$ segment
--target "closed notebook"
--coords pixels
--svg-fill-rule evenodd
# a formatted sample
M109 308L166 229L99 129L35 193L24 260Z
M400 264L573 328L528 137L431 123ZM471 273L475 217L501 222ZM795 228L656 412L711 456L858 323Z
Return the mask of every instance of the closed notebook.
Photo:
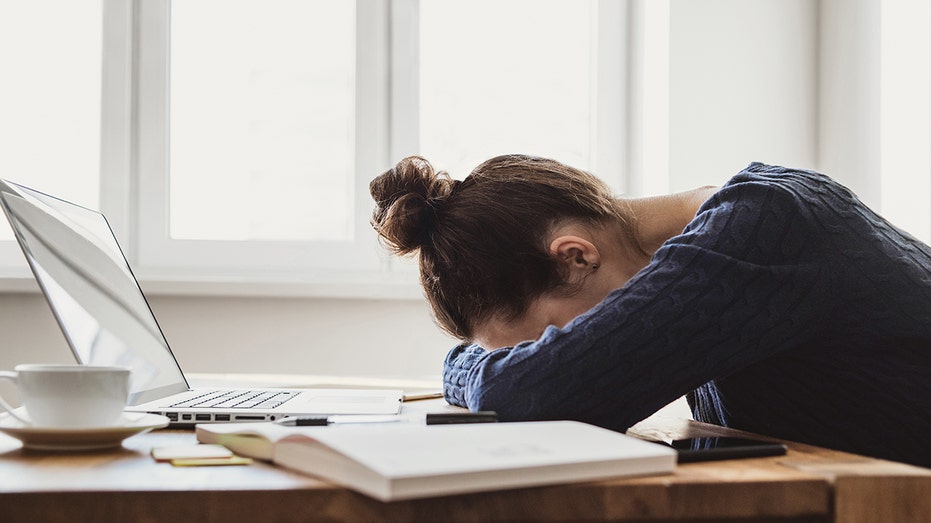
M675 469L676 455L675 450L594 426L572 421L549 421L545 422L495 423L429 426L421 424L343 425L292 428L265 424L243 424L238 432L235 425L197 427L197 439L204 443L220 443L239 454L272 461L277 465L320 478L384 501L634 476L672 473Z

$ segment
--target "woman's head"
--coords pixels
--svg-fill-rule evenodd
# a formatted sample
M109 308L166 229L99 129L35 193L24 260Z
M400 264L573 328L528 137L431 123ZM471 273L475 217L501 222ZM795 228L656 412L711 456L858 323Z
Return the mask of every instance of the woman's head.
M383 240L395 253L403 255L419 252L421 283L440 326L454 336L468 340L473 338L476 327L493 318L507 320L521 317L533 300L547 293L574 291L568 286L565 265L550 253L549 234L558 225L569 222L600 226L611 223L626 224L624 213L606 185L590 174L549 159L518 155L503 155L482 163L463 181L454 180L419 157L406 158L371 182L370 191L376 203L372 224Z

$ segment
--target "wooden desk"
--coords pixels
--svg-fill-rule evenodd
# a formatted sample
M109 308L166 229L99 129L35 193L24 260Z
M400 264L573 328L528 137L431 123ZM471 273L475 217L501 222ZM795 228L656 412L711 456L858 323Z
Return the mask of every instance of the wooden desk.
M30 521L225 522L328 521L374 522L421 521L477 522L512 521L687 521L886 522L931 521L931 470L792 443L786 456L681 465L673 475L525 489L387 503L262 463L236 467L178 468L152 461L148 452L154 447L196 442L191 431L158 431L129 438L119 450L80 454L59 454L24 451L17 440L0 435L0 522ZM707 435L734 435L740 432L690 421L653 416L630 430L636 436L677 438ZM446 403L415 402L404 408L443 409Z

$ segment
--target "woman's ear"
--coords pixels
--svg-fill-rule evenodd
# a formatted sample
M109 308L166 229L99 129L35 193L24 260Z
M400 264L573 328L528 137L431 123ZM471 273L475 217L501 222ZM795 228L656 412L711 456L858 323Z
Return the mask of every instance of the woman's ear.
M569 280L573 282L578 281L598 268L601 263L601 256L596 246L590 241L579 236L571 235L564 235L554 238L550 245L550 253L565 264L568 270Z

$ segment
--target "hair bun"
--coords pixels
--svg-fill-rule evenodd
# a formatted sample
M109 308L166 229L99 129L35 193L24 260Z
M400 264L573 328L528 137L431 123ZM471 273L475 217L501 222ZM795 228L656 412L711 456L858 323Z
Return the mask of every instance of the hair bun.
M439 214L458 182L442 171L437 172L427 160L418 156L412 156L402 160L393 168L372 180L369 187L370 193L376 203L371 222L374 228L385 242L398 254L407 254L417 250L429 242Z

